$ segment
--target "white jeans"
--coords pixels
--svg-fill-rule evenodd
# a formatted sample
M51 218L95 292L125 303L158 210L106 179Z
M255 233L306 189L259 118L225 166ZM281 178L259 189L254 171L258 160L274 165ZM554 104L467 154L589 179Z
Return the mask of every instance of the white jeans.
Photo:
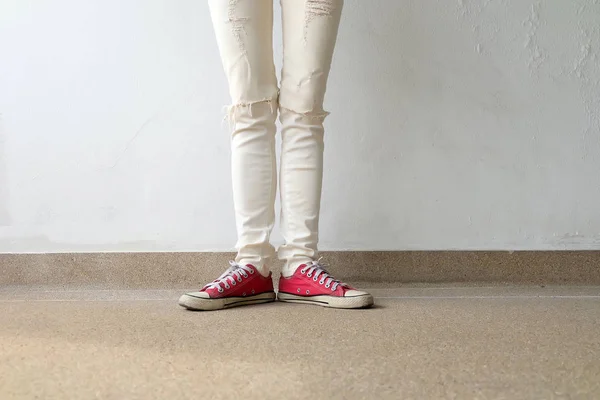
M241 264L252 263L264 274L268 274L269 260L275 254L270 239L275 217L274 207L277 182L275 148L276 119L278 110L282 129L282 148L280 164L281 227L285 243L279 250L279 258L285 261L283 275L292 275L298 265L313 260L317 255L318 229L323 169L323 121L328 113L323 110L323 102L343 4L343 0L281 0L284 51L281 88L278 87L273 58L272 34L273 20L273 0L209 0L211 14L223 65L227 76L232 103L228 111L232 128L232 173L234 200L238 238L236 261Z

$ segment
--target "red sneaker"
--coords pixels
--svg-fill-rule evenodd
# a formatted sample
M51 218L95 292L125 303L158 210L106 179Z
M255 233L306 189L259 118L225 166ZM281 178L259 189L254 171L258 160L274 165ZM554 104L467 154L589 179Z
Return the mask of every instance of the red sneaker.
M179 300L179 305L192 310L216 310L238 306L270 302L274 301L276 297L273 286L271 274L267 277L262 276L254 266L249 264L244 266L239 265L232 261L231 265L219 278L203 287L199 292L193 292L182 295Z
M364 308L372 306L374 302L372 295L364 291L357 290L344 283L334 278L317 262L310 262L312 263L300 265L292 276L287 278L281 276L279 283L278 300L286 302L306 303L336 308Z

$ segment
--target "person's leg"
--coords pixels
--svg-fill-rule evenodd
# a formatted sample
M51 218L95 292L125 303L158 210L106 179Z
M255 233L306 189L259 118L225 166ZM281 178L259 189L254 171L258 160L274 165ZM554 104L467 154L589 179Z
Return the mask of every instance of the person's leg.
M323 167L323 122L327 114L322 107L343 4L343 0L282 0L284 57L280 97L280 120L282 124L282 147L280 184L282 208L282 227L285 243L279 250L279 256L285 263L279 283L278 299L282 301L305 303L338 308L361 308L373 305L373 298L369 293L357 290L332 277L316 259L317 255L318 233Z
M281 0L283 19L283 63L280 99L280 119L282 126L282 149L280 173L281 209L281 226L285 244L279 248L279 257L285 261L282 273L286 276L291 276L299 265L312 261L317 255L318 233L323 167L323 122L328 113L322 108L344 0Z
M229 108L229 119L232 130L231 144L232 154L232 179L238 240L237 244L238 254L230 268L216 280L203 287L200 291L184 294L178 303L187 309L210 310L242 305L273 301L275 296L267 262L275 252L269 240L274 223L274 205L276 186L275 140L278 90L274 64L272 42L273 10L272 0L209 0L210 11L222 61L229 85L232 104Z
M228 80L232 103L229 109L229 115L232 131L231 145L232 153L232 178L238 241L237 245L238 253L236 260L239 264L254 264L263 275L268 275L268 267L264 262L275 254L269 241L275 218L274 208L277 180L276 174L275 141L278 89L273 57L272 35L273 17L272 0L209 0L211 15L224 68Z

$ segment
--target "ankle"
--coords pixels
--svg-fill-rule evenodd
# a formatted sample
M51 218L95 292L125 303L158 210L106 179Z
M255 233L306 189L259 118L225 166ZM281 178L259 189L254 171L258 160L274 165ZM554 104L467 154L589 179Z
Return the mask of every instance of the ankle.
M306 265L314 261L310 258L306 257L307 258L298 258L291 261L286 262L282 269L281 274L284 278L288 278L294 275L294 274L298 267L302 265Z
M265 261L250 259L237 259L236 262L240 265L251 265L264 277L269 277L271 271L269 266Z

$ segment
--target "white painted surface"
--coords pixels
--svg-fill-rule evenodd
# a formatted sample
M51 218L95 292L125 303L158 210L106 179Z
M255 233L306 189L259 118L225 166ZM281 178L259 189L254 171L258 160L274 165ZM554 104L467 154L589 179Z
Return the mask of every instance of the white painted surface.
M324 249L600 249L600 3L596 0L460 0L347 1L327 101L326 172L321 235ZM0 9L0 252L82 251L231 250L235 240L229 173L228 133L221 123L221 106L229 102L205 1L187 0L1 0ZM280 49L279 24L276 20L276 47Z

